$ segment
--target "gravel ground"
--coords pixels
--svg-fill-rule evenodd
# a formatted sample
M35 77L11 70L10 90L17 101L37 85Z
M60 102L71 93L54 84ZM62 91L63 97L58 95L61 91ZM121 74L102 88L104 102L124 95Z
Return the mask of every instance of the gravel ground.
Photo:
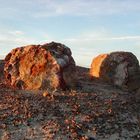
M78 77L78 84L76 88L71 90L61 91L56 91L53 95L45 91L35 91L15 90L10 88L5 85L2 79L3 76L1 76L0 87L0 139L3 140L140 140L140 101L136 99L135 92L122 91L122 90L107 84L100 82L96 81L92 81L88 76L88 69L78 67L79 74Z

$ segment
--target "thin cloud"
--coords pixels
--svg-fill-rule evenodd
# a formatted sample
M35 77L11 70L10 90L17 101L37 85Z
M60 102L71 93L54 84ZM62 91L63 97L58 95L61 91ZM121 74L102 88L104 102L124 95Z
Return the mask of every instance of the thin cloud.
M101 38L101 40L140 40L140 36L118 36L120 37L115 37L105 38Z
M128 14L134 12L140 12L140 1L138 0L91 0L73 0L69 1L61 0L26 0L22 1L16 0L12 1L10 0L6 0L5 2L4 0L0 6L0 17L7 17L11 18L11 16L22 18L23 18L23 16L27 17L27 16L35 18L41 18L59 16L85 16L94 16L105 15L124 14ZM7 14L2 14L5 13Z
M0 44L7 43L5 45L9 43L16 44L24 44L28 43L35 40L32 39L27 37L25 37L25 33L23 31L17 30L13 30L9 31L5 30L1 30L0 33Z
M45 17L58 16L65 15L82 16L87 16L104 15L122 14L127 14L130 12L136 12L140 11L140 1L136 0L133 1L129 0L122 0L124 1L116 0L118 1L110 0L89 0L91 1L84 0L80 0L74 1L76 0L66 1L48 1L46 2L45 0L40 3L42 5L42 9L36 12L35 12L34 16L37 17Z
M15 30L13 31L9 31L8 33L15 36L24 35L24 32L19 30Z
M107 41L120 40L140 40L140 36L117 36L115 37L101 37L95 38L97 37L93 38L72 38L64 39L64 41L73 42L77 42L81 41L79 42L90 41Z
M11 30L9 31L5 30L0 30L0 47L1 53L0 55L7 54L11 49L21 46L32 44L37 43L38 41L34 39L29 37L22 31L16 30Z

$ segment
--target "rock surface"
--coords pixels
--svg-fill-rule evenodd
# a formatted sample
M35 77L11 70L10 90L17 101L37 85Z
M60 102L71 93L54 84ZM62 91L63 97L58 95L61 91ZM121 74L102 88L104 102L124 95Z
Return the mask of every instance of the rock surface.
M104 81L106 81L112 84L120 87L126 89L132 90L136 89L140 87L140 76L139 63L136 57L136 56L129 52L115 52L108 54L104 54L100 55L93 59L91 66L90 73L91 76L97 78L98 80L98 78Z
M72 86L75 82L74 78L75 70L75 63L73 58L72 58L70 49L64 45L59 43L52 42L47 44L41 45L31 45L18 48L14 49L6 56L5 60L5 64L4 71L6 79L7 84L15 88L22 89L34 90L35 89L49 89L53 90L61 88L63 89L67 86Z

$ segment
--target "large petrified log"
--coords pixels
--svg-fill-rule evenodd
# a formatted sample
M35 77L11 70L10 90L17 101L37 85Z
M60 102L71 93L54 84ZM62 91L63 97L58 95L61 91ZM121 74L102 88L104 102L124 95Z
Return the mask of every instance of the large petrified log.
M30 89L28 90L35 89L57 89L61 88L62 89L66 88L66 86L73 86L75 82L75 64L74 60L71 55L71 50L67 47L65 45L58 43L52 42L47 44L41 45L31 45L18 48L14 49L6 56L5 60L5 64L4 71L6 79L7 84L15 88L22 89Z
M104 81L108 82L112 84L123 88L132 90L140 87L140 77L139 62L136 57L136 56L129 52L115 52L108 54L104 54L100 55L93 59L91 66L90 73L90 75L94 78L98 78Z

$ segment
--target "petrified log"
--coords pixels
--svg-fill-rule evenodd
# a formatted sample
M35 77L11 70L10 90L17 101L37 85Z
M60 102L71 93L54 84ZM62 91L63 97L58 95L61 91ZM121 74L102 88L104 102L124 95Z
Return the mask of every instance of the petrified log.
M6 56L5 61L5 65L4 70L7 83L9 85L15 88L22 89L30 89L28 90L37 89L59 89L59 88L63 89L67 87L68 86L73 86L75 82L75 64L74 60L71 55L71 50L67 47L65 45L58 43L52 42L47 44L41 45L31 45L18 48L14 49Z
M98 78L104 81L108 82L112 84L123 88L132 90L137 88L140 87L140 77L139 62L134 54L133 54L129 52L115 52L108 54L104 54L100 55L93 59L91 66L90 73L90 75L94 78Z

